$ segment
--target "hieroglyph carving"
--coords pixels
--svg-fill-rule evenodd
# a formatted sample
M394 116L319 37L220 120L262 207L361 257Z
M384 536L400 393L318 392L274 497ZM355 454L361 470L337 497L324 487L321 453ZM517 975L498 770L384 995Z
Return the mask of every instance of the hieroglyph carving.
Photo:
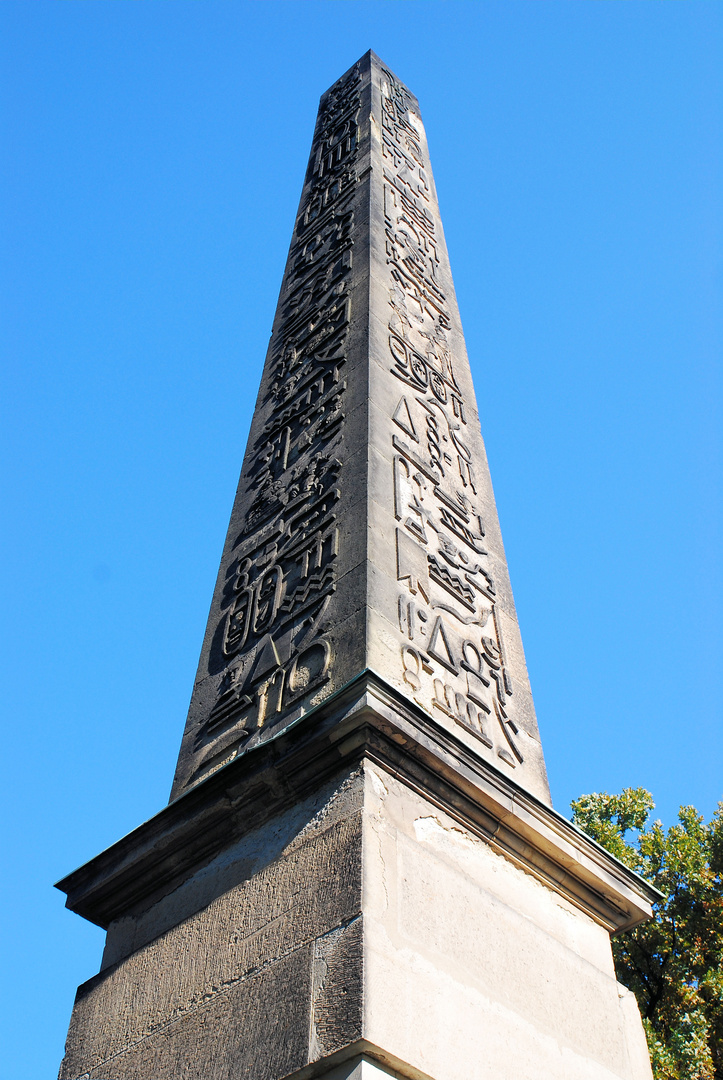
M400 384L400 397L391 417L396 531L399 629L404 638L400 657L404 680L416 701L428 711L440 713L472 732L496 756L513 768L523 761L518 728L508 711L513 687L506 666L494 580L488 567L484 525L477 508L477 492L462 392L456 378L449 343L451 316L439 278L440 257L434 206L426 173L420 124L406 89L385 69L381 76L385 248L389 277L389 332L390 370Z
M227 664L211 714L200 732L199 741L233 727L242 741L328 679L332 662L331 647L323 635L322 615L335 586L338 539L336 508L339 498L340 462L334 452L340 441L343 416L345 350L350 318L349 280L352 266L353 203L361 77L358 68L330 91L317 121L304 197L293 237L270 366L266 404L272 406L268 420L252 448L252 458L246 469L250 502L242 530L236 539L222 603L221 646Z

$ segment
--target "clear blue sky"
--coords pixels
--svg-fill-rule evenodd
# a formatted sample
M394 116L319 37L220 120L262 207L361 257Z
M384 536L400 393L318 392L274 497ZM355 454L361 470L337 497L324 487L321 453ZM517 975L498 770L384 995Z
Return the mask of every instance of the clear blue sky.
M103 933L67 911L51 883L160 809L168 794L321 92L371 46L414 90L423 110L556 808L583 792L646 785L668 825L683 801L710 815L722 793L720 557L723 5L716 2L342 2L299 1L4 2L0 4L2 102L4 559L5 836L2 928L8 933L1 1080L45 1080L56 1074L76 984L98 969Z

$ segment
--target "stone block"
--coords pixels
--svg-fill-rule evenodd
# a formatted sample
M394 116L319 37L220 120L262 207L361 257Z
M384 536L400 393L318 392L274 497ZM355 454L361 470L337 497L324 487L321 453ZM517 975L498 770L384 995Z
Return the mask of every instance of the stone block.
M633 997L616 984L606 927L496 850L473 827L367 757L309 797L253 829L163 898L110 925L104 969L79 990L60 1080L176 1080L235 1080L246 1075L278 1080L295 1071L314 1070L363 1046L372 1058L406 1076L478 1080L532 1076L537 1080L650 1080L642 1030Z

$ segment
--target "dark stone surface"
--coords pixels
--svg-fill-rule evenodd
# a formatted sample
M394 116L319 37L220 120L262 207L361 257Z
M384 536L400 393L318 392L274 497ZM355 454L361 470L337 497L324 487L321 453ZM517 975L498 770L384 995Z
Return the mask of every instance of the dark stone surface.
M155 1080L159 1078L188 1078L194 1080L240 1080L247 1077L256 1080L277 1080L306 1064L308 1043L311 960L311 949L307 947L282 958L256 975L235 984L227 991L217 993L204 1005L131 1045L89 1071L89 1080ZM70 1057L60 1072L60 1080L77 1076Z
M105 970L78 989L60 1080L87 1075L113 1080L187 1077L196 1078L279 1077L358 1039L361 1034L362 966L361 955L361 878L363 777L358 767L324 788L304 806L281 814L223 851L214 864L202 868L161 899L118 919L109 928Z

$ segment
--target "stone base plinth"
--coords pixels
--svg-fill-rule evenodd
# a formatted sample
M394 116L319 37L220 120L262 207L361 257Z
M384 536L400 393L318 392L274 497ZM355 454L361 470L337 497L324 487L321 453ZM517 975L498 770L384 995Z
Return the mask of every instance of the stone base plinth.
M65 881L70 906L109 927L102 970L78 991L60 1080L279 1080L283 1077L339 1076L373 1080L381 1073L448 1080L651 1080L644 1037L634 997L615 980L609 930L641 919L652 896L642 882L556 814L508 785L503 792L492 770L466 774L460 748L428 739L418 726L416 740L405 738L416 718L383 702L369 682L355 700L341 703L337 714L285 736L286 743L227 767Z

